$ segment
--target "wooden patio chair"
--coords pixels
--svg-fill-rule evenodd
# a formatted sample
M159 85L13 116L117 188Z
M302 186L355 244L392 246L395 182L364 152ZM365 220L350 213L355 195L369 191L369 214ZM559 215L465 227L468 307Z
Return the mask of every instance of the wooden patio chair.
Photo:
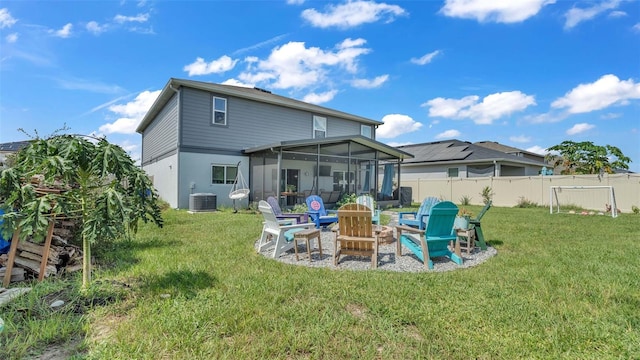
M399 212L398 217L398 221L399 225L411 226L422 230L424 229L428 221L429 212L432 207L441 201L435 197L426 197L423 201L420 207L417 212Z
M380 223L380 210L376 209L375 210L375 205L374 200L372 196L367 194L359 195L356 199L356 203L364 205L371 209L372 215L372 222L377 225L381 224Z
M438 257L447 257L459 265L462 265L463 260L460 254L460 249L456 234L453 230L453 225L459 208L453 203L449 201L443 201L433 206L430 211L428 222L424 230L417 229L406 225L400 225L396 227L398 239L397 243L396 256L402 256L402 244L423 262L425 270L434 268L431 258ZM449 243L453 243L455 247L455 252L449 249Z
M480 221L481 219L489 209L492 205L492 201L490 200L485 205L476 218L470 219L469 223L471 228L474 229L475 235L475 239L479 245L482 250L487 250L487 247L482 230Z
M295 245L294 238L295 233L308 229L314 228L314 223L309 223L286 225L276 218L274 211L267 201L261 200L258 207L264 218L263 228L258 247L259 251L262 251L270 246L274 245L273 258L277 258L284 252L290 249Z
M375 269L377 266L378 244L379 231L374 229L371 216L371 210L362 204L350 203L344 205L338 209L338 223L334 228L335 233L334 244L334 266L338 265L340 255L348 255L371 256L371 267Z

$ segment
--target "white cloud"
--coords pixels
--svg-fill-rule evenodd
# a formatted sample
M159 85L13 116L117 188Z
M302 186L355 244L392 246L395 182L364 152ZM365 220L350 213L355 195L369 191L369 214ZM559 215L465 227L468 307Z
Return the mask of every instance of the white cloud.
M608 17L613 18L615 18L624 17L628 15L626 12L622 11L611 11L608 15Z
M630 99L640 99L640 83L636 83L631 79L625 81L612 74L608 74L603 76L593 83L585 84L580 84L562 97L551 103L552 108L566 108L570 114L585 113L597 110L603 109L614 104L626 105Z
M91 81L83 79L77 78L68 77L66 78L54 78L61 88L69 90L83 90L98 93L113 94L121 92L123 90L120 86L102 83L102 82Z
M238 76L240 80L251 83L270 82L269 86L279 89L295 88L299 89L320 83L326 79L327 73L335 69L343 69L349 73L355 73L358 69L357 63L359 56L369 53L370 49L361 47L367 42L363 39L352 39L348 38L335 46L335 51L329 50L323 50L317 47L306 47L304 42L290 42L279 47L274 48L268 58L251 64L247 70Z
M282 34L277 36L276 36L269 39L250 46L246 47L236 50L232 53L232 55L236 55L257 49L261 48L270 44L275 43L285 38L289 34Z
M591 124L585 123L579 123L577 124L576 124L571 128L566 131L567 136L568 135L575 135L589 130L595 127L596 126Z
M389 76L389 75L384 74L386 75L382 75L370 80L368 79L356 79L351 81L351 85L355 88L367 89L374 88L378 88L388 80Z
M564 27L565 29L569 29L574 27L581 22L593 19L595 17L599 14L603 12L608 10L617 8L621 1L619 0L611 0L607 1L601 2L591 7L585 8L578 8L574 7L567 11L565 14L566 19Z
M394 147L404 146L407 145L411 145L414 143L412 142L387 142L386 145Z
M419 130L423 126L421 123L417 122L410 117L406 115L398 114L390 114L384 116L382 120L384 124L379 126L376 131L376 138L394 138L400 135L407 133L413 132Z
M404 9L396 5L391 5L384 3L377 3L373 1L350 1L343 4L326 6L326 12L322 13L313 8L304 10L300 16L314 26L322 28L335 27L343 29L355 27L363 24L376 22L384 18L384 22L387 23L394 21L396 17L408 14Z
M71 33L73 26L71 23L66 23L61 29L57 30L49 30L49 34L50 33L57 37L64 38L68 38L71 34Z
M453 139L459 137L461 134L458 130L450 129L436 135L435 138L438 139Z
M525 149L526 151L542 155L546 155L547 153L547 149L539 146L537 145Z
M338 92L337 90L332 90L322 93L311 93L305 96L302 101L309 103L316 104L320 104L325 103L333 99Z
M634 31L639 32L640 32L640 22L638 23L636 23L632 28Z
M300 5L304 3L306 1L304 0L286 0L287 4L292 5Z
M129 16L121 15L119 14L114 17L114 21L121 24L128 22L136 22L140 23L147 22L149 18L149 14L147 13L142 13L135 16Z
M17 42L18 38L18 33L10 33L12 34L8 34L5 38L8 43L13 43Z
M622 114L620 113L606 113L608 114L604 114L599 118L606 120L608 120L618 118L622 116Z
M97 35L107 30L107 25L105 25L101 26L98 22L95 21L91 21L86 24L86 28L87 30L95 35Z
M7 27L7 28L13 26L17 21L10 13L7 8L3 8L1 9L0 10L0 29Z
M511 142L520 143L527 143L531 141L531 137L525 136L526 135L521 135L519 136L513 136L509 137L509 139Z
M116 121L100 126L99 131L108 134L115 133L130 134L134 134L137 127L143 117L157 98L160 93L160 89L156 91L146 91L142 92L132 101L128 103L109 106L109 110L119 116L120 116Z
M231 79L226 80L221 84L227 85L231 85L235 86L251 88L255 87L255 85L253 84L244 83L235 79L231 78Z
M518 111L523 111L528 107L536 104L534 96L527 95L519 91L511 91L492 94L485 97L482 102L478 102L479 97L475 95L465 97L461 99L455 99L437 98L430 100L421 106L429 106L429 117L441 117L455 119L471 119L477 124L491 124L495 120Z
M219 59L206 63L203 58L199 57L196 60L196 61L188 65L184 66L183 70L188 72L188 76L201 75L207 75L213 73L222 73L233 69L236 64L239 60L232 60L229 56L223 55Z
M440 12L447 16L469 19L475 19L480 22L514 23L523 21L535 15L545 6L555 3L555 0L536 0L514 1L498 1L476 0L446 0L445 4Z
M411 58L411 62L415 64L422 65L428 64L432 61L434 57L441 53L441 50L437 50L430 53L426 54L419 58Z

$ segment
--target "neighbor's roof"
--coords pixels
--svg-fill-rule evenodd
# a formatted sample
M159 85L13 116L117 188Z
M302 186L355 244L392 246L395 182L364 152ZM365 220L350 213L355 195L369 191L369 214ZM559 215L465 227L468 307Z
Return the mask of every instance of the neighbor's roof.
M221 95L232 96L275 105L312 112L316 114L343 118L373 125L379 125L383 124L382 122L339 111L274 94L268 91L256 88L243 87L196 81L171 78L165 86L156 100L142 120L135 131L141 134L176 92L172 89L177 89L181 87L187 87L207 91Z
M249 154L274 148L278 148L282 147L284 149L314 145L333 144L350 142L354 142L370 148L388 156L379 157L382 160L387 160L391 158L397 158L402 160L411 158L414 156L410 153L402 150L385 144L372 139L367 138L361 135L356 136L346 136L330 137L318 139L297 140L289 141L284 141L243 150L244 154Z
M16 152L26 146L31 142L29 141L17 141L19 142L0 143L0 152Z
M500 151L508 154L519 153L527 154L538 157L544 158L544 155L539 154L535 153L525 150L505 145L501 144L497 142L489 141L480 141L472 144L488 148L494 150Z
M414 158L403 162L406 164L418 164L451 162L462 163L478 163L492 161L507 161L515 163L544 166L545 163L509 154L470 143L453 139L449 140L427 143L407 145L396 147L400 150L413 154Z

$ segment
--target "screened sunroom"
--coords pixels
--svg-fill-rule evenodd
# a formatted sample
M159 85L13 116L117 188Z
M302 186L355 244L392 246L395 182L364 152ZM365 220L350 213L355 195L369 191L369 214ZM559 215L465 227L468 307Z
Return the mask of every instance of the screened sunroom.
M250 156L250 173L249 178L250 200L255 202L273 196L280 200L281 207L291 207L305 202L306 197L312 194L319 195L328 206L335 204L344 194L371 194L380 206L395 205L399 204L399 193L396 185L400 183L400 163L413 155L363 136L349 136L293 141L285 141L244 150L244 154Z

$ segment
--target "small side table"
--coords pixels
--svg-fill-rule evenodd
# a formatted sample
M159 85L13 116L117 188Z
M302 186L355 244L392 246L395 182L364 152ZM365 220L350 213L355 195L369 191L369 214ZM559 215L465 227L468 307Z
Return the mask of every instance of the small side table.
M299 240L304 240L306 244L309 262L312 262L311 253L310 240L315 239L318 246L320 257L322 257L321 233L320 229L308 229L304 230L294 233L294 248L297 262L299 259L298 250L297 248Z
M457 242L461 248L464 248L467 254L471 253L475 247L475 238L476 236L474 227L470 229L456 229Z

